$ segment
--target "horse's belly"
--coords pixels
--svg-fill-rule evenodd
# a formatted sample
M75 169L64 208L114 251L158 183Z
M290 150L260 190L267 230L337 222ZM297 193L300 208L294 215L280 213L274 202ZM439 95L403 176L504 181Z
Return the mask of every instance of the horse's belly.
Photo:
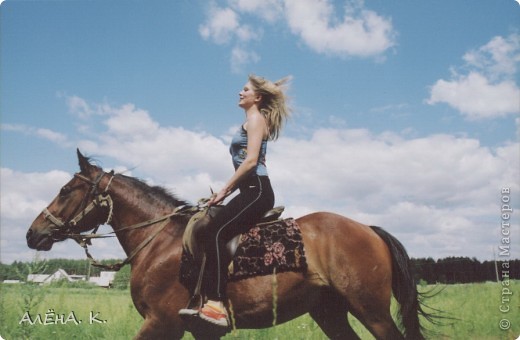
M230 309L237 328L259 328L270 327L274 324L283 323L308 312L311 307L315 304L319 297L319 288L310 284L301 273L289 273L281 273L274 276L264 276L228 283L228 295L230 302Z

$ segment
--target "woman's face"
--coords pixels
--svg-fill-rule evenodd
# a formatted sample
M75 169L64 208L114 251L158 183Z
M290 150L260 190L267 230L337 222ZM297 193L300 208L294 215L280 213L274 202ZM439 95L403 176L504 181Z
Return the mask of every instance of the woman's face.
M240 91L239 96L239 106L244 109L246 110L253 106L258 104L259 102L260 104L261 96L257 94L256 94L251 83L249 82L244 85L244 86L242 90Z

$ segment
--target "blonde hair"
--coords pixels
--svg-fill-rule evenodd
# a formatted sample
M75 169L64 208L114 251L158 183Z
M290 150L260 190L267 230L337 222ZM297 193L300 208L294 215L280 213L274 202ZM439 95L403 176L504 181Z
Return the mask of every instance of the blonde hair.
M273 141L277 139L284 124L290 115L290 109L288 106L286 93L289 83L292 78L289 76L281 79L275 82L272 82L264 78L254 75L249 75L248 79L252 86L254 91L262 97L259 106L259 110L266 118L269 131L268 139Z

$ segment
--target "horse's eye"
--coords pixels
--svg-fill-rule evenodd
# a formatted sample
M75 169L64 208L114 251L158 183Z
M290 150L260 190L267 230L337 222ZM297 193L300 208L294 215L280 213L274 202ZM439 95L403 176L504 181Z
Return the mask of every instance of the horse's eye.
M59 194L61 198L62 197L67 196L71 191L71 190L69 186L65 186L63 187L62 187Z

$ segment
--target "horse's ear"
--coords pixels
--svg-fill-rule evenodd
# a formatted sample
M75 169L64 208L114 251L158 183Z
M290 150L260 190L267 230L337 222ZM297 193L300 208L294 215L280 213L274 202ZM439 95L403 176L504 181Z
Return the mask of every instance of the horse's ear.
M82 174L83 173L87 174L89 173L92 166L87 158L80 152L79 148L77 149L77 153L79 164L79 166Z

